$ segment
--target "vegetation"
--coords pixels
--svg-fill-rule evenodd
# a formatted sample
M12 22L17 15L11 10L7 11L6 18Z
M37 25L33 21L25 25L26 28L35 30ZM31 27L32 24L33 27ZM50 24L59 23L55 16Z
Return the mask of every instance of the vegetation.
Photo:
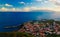
M27 33L17 32L0 32L0 37L35 37L32 35Z
M27 33L17 32L0 32L0 37L35 37L32 35ZM45 37L60 37L60 35L52 34L50 34Z
M60 35L52 34L50 34L45 37L60 37Z

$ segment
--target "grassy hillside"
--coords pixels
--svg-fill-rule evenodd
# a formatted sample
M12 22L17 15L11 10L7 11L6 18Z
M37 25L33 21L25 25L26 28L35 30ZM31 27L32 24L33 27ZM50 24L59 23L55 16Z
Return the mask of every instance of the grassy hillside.
M27 33L17 32L0 32L0 37L35 37L32 35ZM60 37L60 35L52 34L50 34L45 37Z
M0 32L0 37L35 37L32 35L27 33L15 32Z

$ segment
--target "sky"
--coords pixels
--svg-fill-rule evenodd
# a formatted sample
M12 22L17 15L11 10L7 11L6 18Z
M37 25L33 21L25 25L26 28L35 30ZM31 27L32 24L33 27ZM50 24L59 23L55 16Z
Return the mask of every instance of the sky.
M27 12L37 10L48 10L60 12L60 0L0 0L0 11L14 11Z

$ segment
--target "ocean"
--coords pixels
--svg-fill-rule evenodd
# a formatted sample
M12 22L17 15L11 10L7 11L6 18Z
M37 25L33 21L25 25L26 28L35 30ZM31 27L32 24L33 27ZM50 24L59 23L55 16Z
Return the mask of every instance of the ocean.
M18 28L5 29L4 27L7 26L17 26L25 22L33 20L34 20L47 19L49 19L51 14L53 13L47 12L0 12L0 32L10 32L20 29Z

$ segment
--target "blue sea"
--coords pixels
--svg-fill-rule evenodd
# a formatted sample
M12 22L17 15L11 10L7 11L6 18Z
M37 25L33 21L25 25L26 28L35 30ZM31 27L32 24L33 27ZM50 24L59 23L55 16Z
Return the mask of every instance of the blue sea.
M6 29L3 27L7 26L17 26L25 22L33 20L45 19L49 19L51 14L53 13L47 12L0 12L0 32L11 32L15 30L18 30L20 28L16 28Z

